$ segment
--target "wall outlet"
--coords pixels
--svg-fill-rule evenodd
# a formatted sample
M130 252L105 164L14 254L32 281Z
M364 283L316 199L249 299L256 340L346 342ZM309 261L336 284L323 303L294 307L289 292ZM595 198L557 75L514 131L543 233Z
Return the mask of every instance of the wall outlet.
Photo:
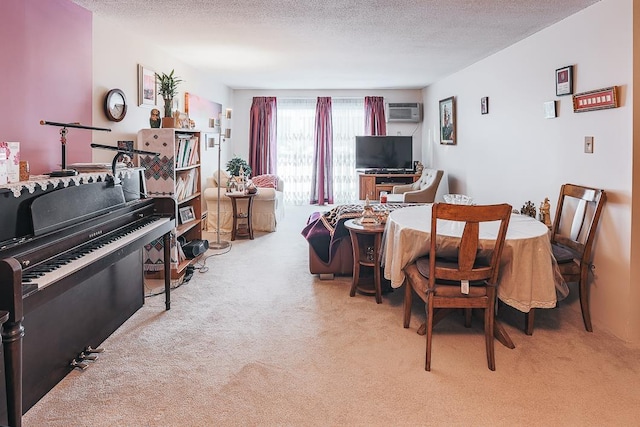
M593 152L594 146L593 148L594 141L594 137L592 136L585 136L584 141L584 152L587 153L593 153Z

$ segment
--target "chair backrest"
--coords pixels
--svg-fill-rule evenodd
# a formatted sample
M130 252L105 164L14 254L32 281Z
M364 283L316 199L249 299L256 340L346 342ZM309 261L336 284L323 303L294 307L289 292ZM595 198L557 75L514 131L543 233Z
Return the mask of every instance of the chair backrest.
M442 203L435 203L432 211L430 265L429 288L433 289L437 280L464 281L486 281L490 284L496 284L499 270L500 259L504 245L512 208L509 204L485 205L457 205ZM464 229L460 240L456 262L436 262L438 257L438 236L438 226L443 225L441 220L457 221L464 222ZM481 248L479 237L480 223L499 221L499 228L493 248Z
M438 170L425 168L422 172L420 178L413 183L413 190L421 190L430 187L435 187L436 191L442 177L443 175L443 170ZM435 195L435 189L434 192Z
M606 197L604 190L571 184L564 184L561 188L554 220L552 227L551 242L569 248L577 253L583 261L588 263L595 234Z
M401 191L404 195L402 200L407 203L433 203L437 193L439 185L444 173L442 170L428 169L424 169L419 179L410 185L410 190L406 189L406 188ZM393 192L397 195L396 188L406 187L404 186L395 186Z

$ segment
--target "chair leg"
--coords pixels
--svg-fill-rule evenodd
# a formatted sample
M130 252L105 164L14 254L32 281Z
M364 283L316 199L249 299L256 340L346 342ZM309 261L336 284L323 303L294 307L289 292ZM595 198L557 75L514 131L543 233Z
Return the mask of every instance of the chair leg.
M406 280L404 285L405 287L405 295L403 304L404 306L404 315L403 324L404 328L408 328L410 323L411 310L412 304L412 287L408 280Z
M529 312L525 314L525 332L528 336L533 334L534 325L535 309L531 308Z
M494 303L490 303L488 307L484 309L485 315L485 334L486 348L488 368L493 371L495 371L495 363L494 340L494 331L493 333L495 317L494 310Z
M426 327L426 349L425 370L430 371L431 354L432 346L433 319L434 310L433 305L433 294L428 294L427 298L426 309L427 318Z
M472 309L470 308L465 308L464 311L465 320L464 321L464 325L466 328L470 328L471 327L472 319Z
M587 331L592 332L592 326L590 314L589 299L587 284L588 272L588 268L581 268L581 275L579 285L579 293L582 315L584 324Z

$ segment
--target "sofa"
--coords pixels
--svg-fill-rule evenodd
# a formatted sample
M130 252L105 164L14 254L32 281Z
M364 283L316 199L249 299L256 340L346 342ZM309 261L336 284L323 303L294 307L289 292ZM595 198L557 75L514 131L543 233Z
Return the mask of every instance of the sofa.
M277 175L259 175L250 179L257 188L257 193L253 200L252 215L252 226L254 231L275 232L278 223L284 216L284 205L283 198L284 182ZM203 193L207 208L207 231L217 232L218 216L218 203L220 207L220 233L230 233L233 225L233 213L231 200L225 196L227 183L231 177L225 172L220 170L220 183L218 183L218 170L213 175L207 178L207 186ZM239 202L239 209L242 210L243 203ZM218 197L218 187L220 187L220 201Z
M344 224L348 219L362 217L363 204L353 204L351 205L338 205L328 211L312 213L301 233L309 244L309 273L319 275L320 279L331 279L336 275L351 275L353 271L353 257L351 240ZM419 205L422 203L388 203L384 204L371 204L374 212L379 210L389 212L403 207Z

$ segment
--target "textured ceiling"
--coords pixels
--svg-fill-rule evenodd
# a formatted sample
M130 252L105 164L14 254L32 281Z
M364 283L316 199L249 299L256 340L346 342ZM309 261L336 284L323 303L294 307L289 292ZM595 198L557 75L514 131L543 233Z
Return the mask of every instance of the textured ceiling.
M91 11L95 16L124 26L131 31L160 45L176 57L198 69L211 73L228 86L235 89L348 89L421 88L478 61L598 1L594 0L344 0L155 0L72 0Z

